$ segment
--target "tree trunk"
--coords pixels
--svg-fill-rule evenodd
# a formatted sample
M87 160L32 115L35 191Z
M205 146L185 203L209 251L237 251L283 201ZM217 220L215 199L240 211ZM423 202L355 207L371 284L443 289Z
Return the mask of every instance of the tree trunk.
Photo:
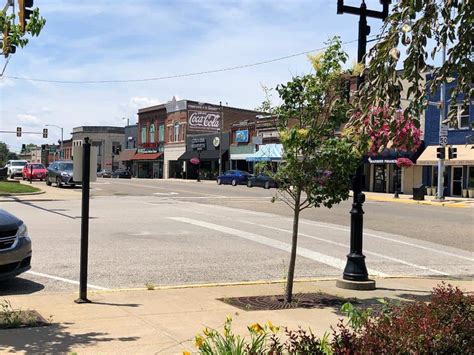
M286 284L285 299L285 303L291 303L292 299L293 284L294 278L295 264L296 258L297 244L299 221L301 192L301 191L298 187L296 192L296 196L294 208L293 228L292 233L292 246L289 266L287 280Z

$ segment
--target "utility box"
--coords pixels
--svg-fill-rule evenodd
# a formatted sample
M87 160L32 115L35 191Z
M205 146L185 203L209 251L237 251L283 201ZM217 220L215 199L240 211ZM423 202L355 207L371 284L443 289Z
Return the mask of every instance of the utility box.
M83 156L83 152L82 141L73 141L73 181L78 182L82 182L82 172ZM97 160L98 148L91 145L90 152L90 181L94 183L97 179Z
M421 201L425 199L426 189L424 185L422 184L416 185L418 186L413 187L413 200Z

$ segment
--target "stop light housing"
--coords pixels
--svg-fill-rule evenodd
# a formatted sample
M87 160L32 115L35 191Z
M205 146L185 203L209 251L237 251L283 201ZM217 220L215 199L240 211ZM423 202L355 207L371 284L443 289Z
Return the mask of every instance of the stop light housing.
M43 130L43 138L48 138L48 130L49 129L45 128Z
M443 145L442 147L438 147L437 150L437 158L440 159L445 159L445 148Z
M17 137L21 137L22 133L22 129L21 127L17 127L16 129L16 133Z
M9 54L14 54L16 51L16 46L11 44L10 37L10 27L8 22L4 27L3 31L2 44L2 52L5 57L8 57Z
M449 147L448 152L448 157L449 159L453 159L457 158L457 148L455 147Z
M33 12L32 8L33 6L33 0L18 0L19 8L19 22L21 29L22 32L25 32L27 20L30 18Z

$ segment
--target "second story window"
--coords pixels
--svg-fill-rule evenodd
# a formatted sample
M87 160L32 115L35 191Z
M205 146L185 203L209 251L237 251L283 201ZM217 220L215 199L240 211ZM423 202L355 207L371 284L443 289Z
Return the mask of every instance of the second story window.
M146 126L142 126L141 129L141 144L142 144L146 143L147 139L147 128Z
M149 132L150 140L149 138L149 143L154 143L155 141L155 125L153 124L151 124Z
M160 126L159 124L158 141L160 142L164 142L165 138L165 127L162 123Z
M180 127L179 122L175 122L173 126L174 137L173 137L175 142L180 140L180 136L179 135L180 131Z
M467 105L463 107L463 105L458 105L458 109L457 116L458 127L456 128L462 129L466 129L470 128L470 105Z

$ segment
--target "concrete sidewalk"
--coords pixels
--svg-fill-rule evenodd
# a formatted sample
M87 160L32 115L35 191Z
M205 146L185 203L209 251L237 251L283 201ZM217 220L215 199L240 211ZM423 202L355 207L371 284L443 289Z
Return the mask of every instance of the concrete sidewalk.
M223 303L216 299L237 296L264 295L277 295L283 292L283 283L256 283L233 285L213 285L166 287L149 291L144 289L91 292L88 297L94 303L88 304L77 304L73 302L77 295L68 293L59 294L23 295L5 297L16 308L36 310L45 318L52 316L53 325L43 327L5 330L0 330L0 353L78 353L145 354L149 353L180 354L185 350L195 352L193 337L205 327L222 330L223 321L229 314L234 319L233 326L234 331L241 334L246 334L246 326L256 322L265 323L270 319L276 326L287 326L295 330L299 325L306 329L310 327L315 334L321 335L330 330L331 325L335 326L341 317L335 307L312 309L275 310L271 311L244 311ZM377 279L377 291L352 291L335 288L335 280L302 281L296 283L294 292L322 292L343 297L355 297L368 302L383 297L406 300L414 296L425 296L441 280L431 279L401 278ZM473 281L451 281L450 283L468 292L474 292Z
M474 199L470 198L446 197L444 201L436 201L436 196L425 196L425 200L420 201L414 200L412 195L402 194L399 195L399 198L394 198L392 193L390 194L386 193L364 192L366 199L370 201L389 202L401 203L410 204L415 204L428 205L442 207L465 208L474 208Z

